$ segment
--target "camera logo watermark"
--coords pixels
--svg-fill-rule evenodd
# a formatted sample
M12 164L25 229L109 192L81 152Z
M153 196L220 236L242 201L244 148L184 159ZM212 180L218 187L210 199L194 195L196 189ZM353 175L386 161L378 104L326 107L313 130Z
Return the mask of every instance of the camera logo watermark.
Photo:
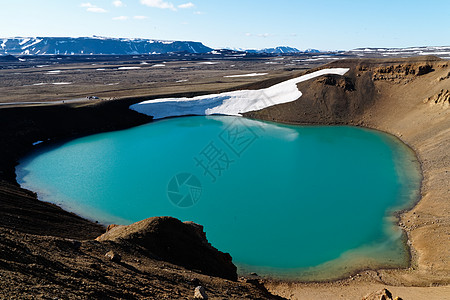
M202 186L200 181L195 175L188 173L180 173L173 177L169 182L167 192L168 190L168 196L171 202L175 205L179 207L184 208L190 207L196 204L199 200L201 196L202 192Z

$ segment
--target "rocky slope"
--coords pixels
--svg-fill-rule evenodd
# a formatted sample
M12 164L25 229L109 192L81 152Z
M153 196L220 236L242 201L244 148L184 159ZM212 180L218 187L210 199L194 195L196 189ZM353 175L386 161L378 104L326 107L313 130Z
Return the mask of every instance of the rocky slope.
M227 253L222 253L215 248L207 241L203 226L192 222L182 222L174 218L168 217L155 217L126 226L114 226L104 234L95 240L102 242L110 241L124 245L140 246L151 254L156 256L161 260L170 262L188 269L198 270L208 275L219 277L235 281L237 280L237 268L232 262L231 256Z
M164 299L192 299L196 286L203 286L209 299L279 299L279 297L272 296L263 289L248 283L222 279L217 277L202 274L201 270L192 271L159 259L147 249L133 243L89 240L78 240L48 236L31 235L0 227L0 299Z

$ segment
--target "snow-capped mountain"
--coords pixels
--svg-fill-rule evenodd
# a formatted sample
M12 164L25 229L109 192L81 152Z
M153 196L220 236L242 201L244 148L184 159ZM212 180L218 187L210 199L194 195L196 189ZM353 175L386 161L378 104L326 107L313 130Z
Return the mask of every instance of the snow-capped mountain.
M284 46L278 46L280 47L270 48L266 48L259 50L250 50L247 52L262 53L278 54L293 53L297 53L301 52L301 51L295 48Z
M295 48L284 46L281 46L273 48L255 49L239 49L239 51L241 51L249 53L261 53L278 54L297 53L303 52Z
M64 55L96 55L109 54L123 55L146 54L163 54L176 52L199 53L206 53L213 50L199 42L181 41L168 41L144 39L107 38L94 36L94 37L67 38L65 37L43 37L25 38L21 37L15 38L0 38L0 55L53 55L57 54Z
M314 49L308 49L303 51L296 48L285 46L280 46L278 47L271 48L255 49L233 48L226 48L229 50L239 51L240 52L253 53L264 54L262 53L273 54L280 54L301 53L320 53L321 51Z

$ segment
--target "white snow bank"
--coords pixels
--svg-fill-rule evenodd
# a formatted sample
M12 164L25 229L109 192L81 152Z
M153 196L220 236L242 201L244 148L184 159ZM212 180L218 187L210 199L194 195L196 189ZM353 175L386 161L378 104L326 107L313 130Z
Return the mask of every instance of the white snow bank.
M267 73L252 73L248 74L233 75L223 76L226 78L233 78L244 77L248 77L263 76L269 74Z
M45 74L58 74L62 72L61 70L55 70L51 71L49 71Z
M156 64L151 67L165 67L165 64Z
M301 97L302 93L297 89L297 84L320 76L330 74L343 75L350 69L346 68L333 68L331 69L324 69L286 81L264 89L256 90L245 90L200 96L192 98L171 98L150 100L135 104L130 106L130 109L151 116L157 119L168 117L188 115L213 115L215 114L241 116L242 113L259 110L275 105L294 101Z
M141 67L119 67L118 70L128 70L141 69Z
M52 85L69 85L73 83L70 82L54 82L56 83L52 83Z

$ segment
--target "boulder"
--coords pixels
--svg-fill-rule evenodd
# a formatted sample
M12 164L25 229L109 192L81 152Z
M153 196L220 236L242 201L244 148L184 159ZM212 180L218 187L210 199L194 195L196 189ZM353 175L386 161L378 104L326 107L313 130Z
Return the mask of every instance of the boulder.
M111 229L116 227L121 225L114 224L110 224L109 226L108 224L106 231L110 231Z
M121 260L121 256L118 254L112 251L110 251L106 253L105 256L106 257L110 260L114 262L115 262L119 263Z
M208 297L205 290L203 286L197 286L194 291L194 299L208 299Z
M381 290L371 293L362 298L362 300L401 300L401 298L397 297L393 298L392 294L389 290L385 289L381 289Z
M231 256L227 253L221 252L212 246L207 240L202 226L191 222L184 223L172 217L154 217L126 226L118 226L111 229L96 239L99 242L110 241L118 243L125 246L130 245L135 245L143 248L158 259L172 263L204 274L223 278L235 281L237 280L237 268L232 262Z

